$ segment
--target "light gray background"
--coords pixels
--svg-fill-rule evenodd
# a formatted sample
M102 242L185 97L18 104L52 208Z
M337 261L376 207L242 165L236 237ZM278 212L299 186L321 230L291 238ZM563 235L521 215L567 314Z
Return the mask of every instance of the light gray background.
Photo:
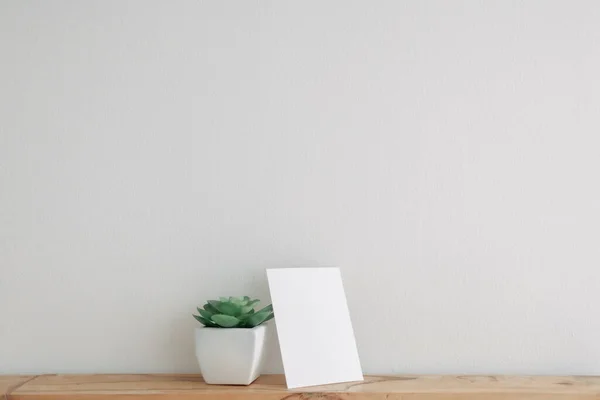
M193 308L205 299L227 294L267 297L265 267L335 265L341 268L363 367L366 373L600 373L599 305L600 297L599 195L600 93L600 1L340 1L0 1L0 373L198 371L193 350ZM267 371L281 371L277 353L273 352Z

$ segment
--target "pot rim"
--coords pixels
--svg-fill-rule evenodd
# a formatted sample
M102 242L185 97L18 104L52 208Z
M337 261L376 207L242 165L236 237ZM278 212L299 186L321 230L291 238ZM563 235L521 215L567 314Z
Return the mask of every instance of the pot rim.
M197 326L194 328L197 330L201 329L218 330L228 331L232 330L239 331L251 331L260 329L264 328L266 329L268 325L268 323L263 323L263 324L256 326L252 328L226 328L218 327L220 328L215 327Z

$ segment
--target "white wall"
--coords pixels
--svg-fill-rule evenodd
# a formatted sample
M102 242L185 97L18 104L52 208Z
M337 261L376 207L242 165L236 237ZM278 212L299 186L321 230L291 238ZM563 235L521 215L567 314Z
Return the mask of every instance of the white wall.
M364 370L369 373L600 373L599 305L600 299L599 193L600 97L600 2L594 1L229 1L41 1L1 0L0 9L0 373L196 371L192 337L194 307L205 299L226 294L250 294L267 298L265 267L334 265L341 266ZM270 372L281 370L276 352L269 365Z

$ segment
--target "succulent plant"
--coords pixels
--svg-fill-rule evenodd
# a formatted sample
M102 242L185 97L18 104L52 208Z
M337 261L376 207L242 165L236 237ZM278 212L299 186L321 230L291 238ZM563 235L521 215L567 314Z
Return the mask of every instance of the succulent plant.
M273 318L274 316L272 305L269 305L257 311L254 310L254 305L260 301L254 298L254 300L247 296L241 297L220 297L219 300L208 300L206 304L201 308L197 308L199 315L193 314L194 318L206 327L223 328L253 328Z

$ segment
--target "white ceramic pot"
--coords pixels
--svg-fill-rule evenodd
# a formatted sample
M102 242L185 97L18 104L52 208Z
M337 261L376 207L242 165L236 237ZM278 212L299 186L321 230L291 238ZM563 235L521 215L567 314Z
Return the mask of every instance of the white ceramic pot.
M197 327L195 335L196 339L196 354L204 380L209 384L249 385L259 376L263 365L268 325L263 324L253 328L221 328Z

